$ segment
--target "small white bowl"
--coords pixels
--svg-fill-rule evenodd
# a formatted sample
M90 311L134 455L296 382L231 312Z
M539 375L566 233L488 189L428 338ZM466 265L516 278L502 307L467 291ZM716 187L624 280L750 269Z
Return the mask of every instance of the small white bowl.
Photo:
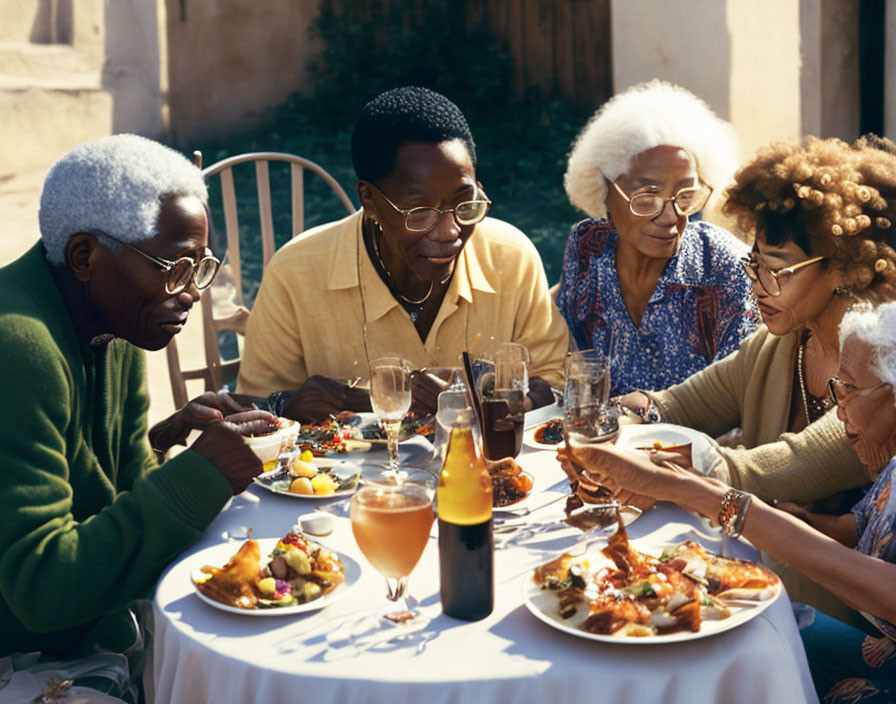
M244 437L244 441L255 453L263 463L278 459L282 442L282 431L278 430L267 434L256 436L248 436Z

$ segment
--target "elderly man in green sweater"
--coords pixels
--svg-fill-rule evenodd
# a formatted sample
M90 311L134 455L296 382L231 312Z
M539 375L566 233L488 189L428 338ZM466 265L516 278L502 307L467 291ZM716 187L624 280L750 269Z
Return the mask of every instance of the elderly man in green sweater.
M162 349L183 326L191 307L216 274L219 262L207 250L206 190L200 171L179 154L153 141L131 135L119 135L79 145L56 164L45 181L40 208L41 242L0 271L0 360L5 373L0 429L0 657L33 652L68 663L99 651L123 653L139 641L128 603L149 593L166 563L196 540L232 495L242 491L262 468L240 433L270 429L274 416L254 410L223 420L226 414L247 410L225 395L205 394L167 420L149 439L143 351ZM205 429L191 447L166 462L157 458L196 427Z

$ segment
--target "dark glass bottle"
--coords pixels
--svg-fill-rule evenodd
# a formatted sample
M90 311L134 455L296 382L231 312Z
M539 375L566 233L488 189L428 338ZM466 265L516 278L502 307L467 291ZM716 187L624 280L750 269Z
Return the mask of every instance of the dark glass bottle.
M440 582L442 610L446 615L465 620L479 620L489 615L493 609L494 600L492 510L492 483L474 436L470 421L472 414L468 411L458 413L452 427L437 490L439 525Z

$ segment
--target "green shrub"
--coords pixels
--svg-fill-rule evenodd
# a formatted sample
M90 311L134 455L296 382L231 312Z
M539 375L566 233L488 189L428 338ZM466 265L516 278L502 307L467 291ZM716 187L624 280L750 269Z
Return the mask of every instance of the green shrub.
M324 47L320 58L309 67L317 83L312 95L295 95L265 115L261 127L201 146L206 166L228 155L251 151L284 151L313 160L333 175L357 205L350 155L350 135L353 122L362 105L382 91L401 85L421 85L441 92L457 103L467 118L477 144L478 175L494 205L490 214L516 225L532 239L541 254L550 282L558 280L565 243L571 225L582 216L569 204L561 183L567 156L576 133L584 124L589 114L556 100L515 100L510 91L513 63L506 49L489 32L483 19L475 20L476 2L450 1L391 0L383 11L381 3L321 1L320 12L312 31ZM261 277L261 249L252 168L234 172L238 194L248 196L240 211L241 248L245 295L251 304ZM345 210L320 180L309 177L306 181L306 228L344 216ZM278 247L291 237L288 169L271 165L275 235ZM211 198L214 230L223 234L223 218L214 183ZM224 243L213 241L213 248L220 253Z

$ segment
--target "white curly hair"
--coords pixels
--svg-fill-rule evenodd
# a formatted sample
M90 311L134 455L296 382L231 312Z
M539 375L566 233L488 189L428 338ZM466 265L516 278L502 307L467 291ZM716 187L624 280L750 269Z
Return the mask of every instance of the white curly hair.
M889 302L874 306L867 304L860 304L852 307L842 318L840 326L840 345L841 353L847 340L853 337L868 344L872 350L869 365L870 370L884 383L889 383L896 391L896 302Z
M200 170L181 154L155 141L132 134L119 134L80 144L55 163L44 181L39 210L39 225L48 260L56 265L64 263L64 250L71 236L81 232L103 232L129 243L139 242L155 236L162 196L183 195L195 196L207 204L207 190ZM118 249L118 244L110 241L109 248Z
M571 203L596 219L607 217L606 201L608 184L627 171L633 158L642 152L661 145L678 146L694 157L699 177L719 195L730 182L739 162L739 144L732 125L716 116L706 103L682 87L658 79L633 86L612 98L597 111L577 138L569 157L564 184Z

